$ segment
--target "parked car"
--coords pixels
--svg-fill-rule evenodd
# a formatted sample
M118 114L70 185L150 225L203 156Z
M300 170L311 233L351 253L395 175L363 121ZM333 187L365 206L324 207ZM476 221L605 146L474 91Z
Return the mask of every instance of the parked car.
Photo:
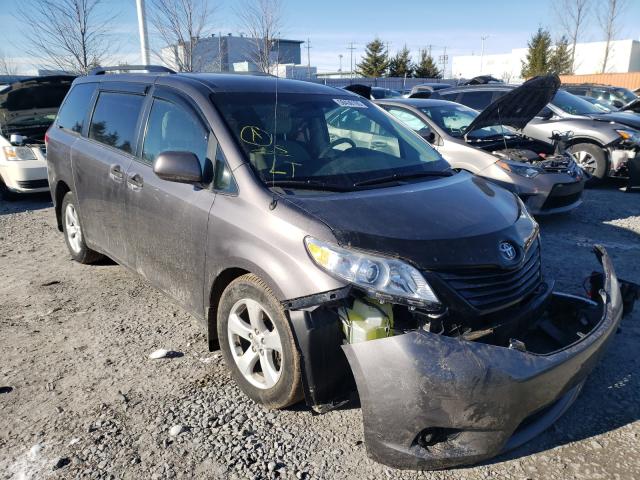
M637 95L629 89L607 85L593 84L563 84L562 88L572 94L580 96L585 96L599 100L608 104L616 110L621 109L630 103L638 99Z
M204 323L211 348L220 347L234 380L250 398L271 408L283 408L304 398L319 413L338 407L358 388L368 454L383 463L404 468L440 468L477 462L525 442L554 422L572 403L618 327L623 309L618 280L604 248L595 248L604 273L593 281L593 301L553 291L553 281L542 277L538 226L517 196L477 176L455 171L427 142L371 102L346 91L312 83L262 76L219 74L111 74L101 68L76 80L47 136L49 177L57 220L72 258L85 264L107 255L145 278Z
M402 95L400 92L392 89L379 87L371 87L371 94L374 99L390 98L401 97Z
M563 90L558 90L551 102L539 112L537 116L524 127L523 133L532 138L551 143L554 132L573 132L573 136L567 143L567 149L574 157L579 166L596 181L609 176L627 177L628 172L627 163L630 158L634 158L640 150L640 132L628 126L606 118L604 114L598 111L589 103ZM457 87L437 92L437 98L453 101L481 111L494 101L518 86L503 84L489 84L463 87Z
M411 88L406 97L410 97L417 94L421 94L422 98L427 98L432 93L439 90L449 88L453 85L447 83L429 82L416 85Z
M55 119L56 113L75 76L45 76L24 79L4 86L0 91L0 199L8 200L13 198L16 193L48 192L47 173L45 159L46 153L44 139L45 133Z
M462 169L481 176L510 190L519 195L531 213L535 215L564 212L574 209L582 203L581 197L584 187L584 175L569 154L557 151L549 144L528 138L518 133L515 129L522 128L554 95L559 85L553 77L539 77L529 81L496 101L481 113L463 105L443 100L423 99L395 99L381 100L376 103L428 140L441 155L456 169Z

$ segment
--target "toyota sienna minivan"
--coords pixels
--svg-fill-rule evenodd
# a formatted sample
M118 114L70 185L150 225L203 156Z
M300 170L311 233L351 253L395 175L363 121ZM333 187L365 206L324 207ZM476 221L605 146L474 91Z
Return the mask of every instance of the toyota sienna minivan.
M102 68L75 81L47 135L49 179L58 225L74 260L88 264L105 255L139 274L204 323L211 349L220 348L235 381L251 399L272 408L283 408L303 399L320 414L359 397L368 454L377 460L399 468L433 469L478 462L527 441L553 423L572 403L618 326L623 308L619 283L604 248L593 247L604 273L591 277L591 300L554 291L553 281L543 277L538 226L515 195L469 173L452 171L446 161L423 139L374 104L347 91L311 83L264 76L220 74L179 74L154 72L116 74Z

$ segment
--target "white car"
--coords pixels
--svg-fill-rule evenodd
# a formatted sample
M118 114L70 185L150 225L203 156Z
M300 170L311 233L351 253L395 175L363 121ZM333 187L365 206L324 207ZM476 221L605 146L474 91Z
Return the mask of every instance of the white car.
M26 193L45 192L49 190L47 175L46 150L44 139L47 130L55 119L59 107L75 77L71 76L49 76L31 78L0 87L0 199L7 200L13 198L15 193Z

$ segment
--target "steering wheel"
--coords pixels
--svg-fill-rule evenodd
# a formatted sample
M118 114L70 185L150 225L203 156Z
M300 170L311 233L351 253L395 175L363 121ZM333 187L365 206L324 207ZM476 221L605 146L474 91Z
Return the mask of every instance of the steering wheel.
M319 155L320 158L324 157L325 155L338 145L342 144L343 143L348 143L352 149L356 147L356 143L352 140L348 138L341 137L331 141L327 147L326 146Z

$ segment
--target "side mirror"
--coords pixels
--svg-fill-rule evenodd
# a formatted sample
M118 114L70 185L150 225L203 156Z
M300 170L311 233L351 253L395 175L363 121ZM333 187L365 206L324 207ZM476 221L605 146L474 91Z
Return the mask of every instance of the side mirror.
M153 164L154 173L160 178L167 181L182 183L193 184L201 183L203 179L202 170L198 158L194 153L181 151L166 151L159 154Z
M553 112L550 108L546 107L544 107L538 114L537 116L542 119L547 120L551 119L553 116Z
M417 132L419 135L430 143L434 143L436 139L436 136L434 132L428 128L422 128Z

